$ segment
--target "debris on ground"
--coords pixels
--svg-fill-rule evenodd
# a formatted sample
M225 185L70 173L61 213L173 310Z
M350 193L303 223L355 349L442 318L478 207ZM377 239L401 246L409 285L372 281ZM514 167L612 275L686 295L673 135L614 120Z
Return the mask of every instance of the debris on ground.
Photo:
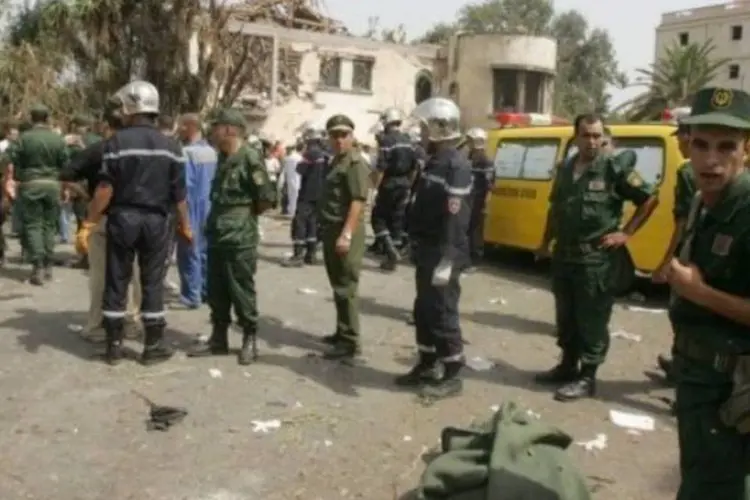
M281 421L277 419L263 421L257 420L250 421L253 426L253 432L267 434L274 430L280 429L281 425Z
M222 373L219 369L215 368L212 368L208 370L211 377L216 379L221 378L222 378L223 374Z
M493 298L489 300L490 305L491 304L494 304L507 305L507 300L501 297L496 297L498 298Z
M84 330L84 326L79 324L68 324L67 327L68 331L72 332L73 333L79 333L83 331Z
M655 421L652 417L645 415L626 412L615 410L609 410L609 418L612 423L619 427L637 431L651 431L655 430Z
M642 336L637 334L631 333L623 329L617 329L611 333L611 337L616 338L627 340L634 342L642 342Z
M604 450L607 446L608 439L606 434L601 433L596 435L594 439L586 441L577 441L575 444L582 447L587 451L595 451Z
M313 295L318 293L317 290L311 288L303 287L297 289L298 293L306 295Z
M467 358L465 364L470 368L475 371L489 371L495 366L494 363L488 360L481 357L475 356L476 357Z
M134 394L147 403L149 407L149 419L147 422L147 430L152 431L156 430L161 431L167 431L171 427L183 421L188 413L186 409L178 407L165 406L156 404L147 397L133 390Z

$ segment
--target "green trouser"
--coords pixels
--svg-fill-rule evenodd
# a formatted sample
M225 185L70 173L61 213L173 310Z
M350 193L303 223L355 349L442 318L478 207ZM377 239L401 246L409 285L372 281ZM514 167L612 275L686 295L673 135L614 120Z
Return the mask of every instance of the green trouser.
M223 328L228 327L232 321L231 311L233 306L239 324L245 332L256 333L258 320L257 299L255 283L255 275L257 268L257 251L255 247L232 249L208 246L207 255L207 301L211 310L211 321L214 327Z
M750 436L739 434L735 429L724 426L719 417L719 407L728 399L732 389L731 374L720 374L711 367L686 358L677 353L674 357L674 369L677 380L675 409L678 425L678 437L680 452L681 483L676 500L750 500Z
M611 289L610 264L606 262L594 264L584 264L554 260L552 267L552 289L555 300L556 323L558 334L558 344L564 354L587 365L600 365L604 361L610 345L609 324L614 303L614 297Z
M358 344L360 339L359 305L358 292L359 279L365 248L365 229L363 224L359 224L357 229L352 236L349 252L344 256L339 256L336 252L336 242L340 235L342 229L340 225L324 227L322 231L322 238L324 261L328 278L332 288L336 310L336 334L349 341Z
M27 254L28 260L33 266L51 266L55 246L59 232L60 204L60 183L54 180L40 179L21 183L19 188L17 201L20 205L21 210L22 234L22 246Z

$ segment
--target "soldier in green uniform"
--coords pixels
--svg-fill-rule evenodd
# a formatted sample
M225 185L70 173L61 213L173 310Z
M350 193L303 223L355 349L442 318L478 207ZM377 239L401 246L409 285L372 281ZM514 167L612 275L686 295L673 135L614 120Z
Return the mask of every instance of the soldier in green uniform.
M11 161L14 166L14 177L18 183L17 201L20 205L22 217L24 248L33 267L30 279L31 284L39 286L52 278L53 253L58 233L61 187L58 179L60 171L69 159L68 152L63 138L49 127L50 112L45 106L35 106L30 113L32 128L21 135L11 154Z
M200 343L189 354L195 357L228 354L228 329L231 323L231 311L233 307L243 332L242 347L238 356L239 365L248 365L257 357L256 340L258 316L255 277L257 266L257 247L259 240L258 217L276 204L276 190L265 169L263 159L257 150L250 147L243 141L247 125L242 113L236 110L222 110L214 117L212 135L219 152L218 163L210 194L211 208L205 231L208 249L207 262L207 301L211 310L212 333L208 340Z
M740 90L708 88L696 93L690 116L683 121L691 128L689 154L699 192L691 208L679 257L670 261L666 276L674 294L669 313L674 333L674 370L676 381L676 410L680 451L681 483L677 500L750 500L750 468L750 435L746 419L750 412L750 401L747 397L750 352L750 174L744 169L744 158L750 149L750 95Z
M666 274L669 268L669 263L678 251L679 243L682 239L691 204L696 192L695 179L691 162L686 160L677 171L673 206L674 226L670 241L660 265L654 273L652 280L658 284L666 283ZM679 122L677 129L674 134L677 138L680 151L684 158L689 158L690 127ZM657 362L669 381L671 378L671 359L664 355L658 355Z
M365 208L371 183L370 176L371 170L367 162L354 148L354 122L346 115L334 115L327 121L326 126L334 156L326 175L322 195L318 202L318 208L325 267L333 292L336 311L336 332L323 339L332 348L323 356L328 359L351 359L360 352L360 331L358 297L358 289L360 272L365 249L365 228L364 224Z
M579 152L558 168L551 196L547 223L539 252L540 256L547 256L552 239L556 241L552 258L552 289L555 300L558 344L562 350L562 361L551 370L535 376L538 383L559 385L554 398L560 401L569 401L595 395L597 370L604 360L609 347L609 323L614 302L613 280L614 260L633 234L645 223L658 202L652 187L646 184L635 169L635 152L628 151L615 156L600 149L605 134L603 120L597 115L581 115L575 119L575 143ZM639 207L629 222L621 227L624 201L632 201Z

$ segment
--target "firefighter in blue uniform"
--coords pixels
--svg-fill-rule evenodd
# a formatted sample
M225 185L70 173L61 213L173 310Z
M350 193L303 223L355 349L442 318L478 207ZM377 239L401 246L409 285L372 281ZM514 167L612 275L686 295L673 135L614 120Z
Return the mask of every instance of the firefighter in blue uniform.
M468 232L471 207L472 176L471 167L465 155L455 148L461 137L459 129L460 111L453 101L443 98L431 98L416 107L412 115L421 122L423 134L428 142L427 152L429 156L418 187L409 226L416 271L415 327L419 358L417 364L407 374L397 377L396 385L421 387L422 395L431 399L441 399L459 394L463 387L459 374L464 364L463 344L459 320L460 274L469 265ZM440 363L443 369L441 377L436 375Z
M473 185L470 222L469 227L469 243L471 266L468 271L478 264L482 257L484 240L483 235L486 198L492 186L494 175L494 169L493 164L488 158L485 151L487 136L486 132L480 128L472 128L466 134L466 145L468 149L468 154L472 169Z
M300 185L296 210L291 226L293 245L293 254L283 265L287 267L301 267L305 264L311 265L315 263L318 243L318 229L317 210L316 206L322 191L327 169L331 156L324 144L325 134L320 130L311 128L306 131L303 137L306 141L306 148L303 154L303 158L297 166L297 171L300 176Z
M121 88L112 99L118 103L124 127L105 143L97 186L92 199L87 217L77 235L77 243L85 250L89 234L106 212L106 255L105 286L102 311L107 343L105 359L109 364L115 364L125 358L122 344L127 292L132 276L134 258L139 261L142 292L141 314L146 332L141 364L149 365L165 361L173 356L173 351L164 339L165 319L163 279L172 236L170 214L177 212L177 231L186 240L192 243L192 233L187 212L184 161L181 146L174 140L161 133L156 127L155 120L159 113L159 94L155 86L145 81L134 81Z
M377 188L377 197L372 211L371 222L376 241L379 241L386 257L380 268L391 272L396 269L403 243L406 208L409 201L410 190L417 167L416 155L410 136L400 130L402 116L398 109L392 108L385 111L382 116L384 130L379 140L379 149L376 167L378 174L375 184Z

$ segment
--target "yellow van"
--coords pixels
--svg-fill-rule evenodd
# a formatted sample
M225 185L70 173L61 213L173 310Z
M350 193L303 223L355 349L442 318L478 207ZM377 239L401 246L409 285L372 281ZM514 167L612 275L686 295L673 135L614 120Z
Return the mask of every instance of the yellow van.
M534 127L498 129L488 132L488 156L494 158L495 182L488 202L485 221L484 238L487 244L534 251L541 242L549 205L548 201L556 165L575 153L572 126L541 126ZM630 287L636 275L649 275L658 266L669 241L673 226L674 188L677 170L684 161L679 151L677 140L672 134L676 127L666 124L628 124L610 126L616 150L631 149L637 154L636 168L645 181L658 186L660 203L645 226L631 240L622 254L616 287L621 293ZM632 215L635 207L627 203L625 211L625 220Z

